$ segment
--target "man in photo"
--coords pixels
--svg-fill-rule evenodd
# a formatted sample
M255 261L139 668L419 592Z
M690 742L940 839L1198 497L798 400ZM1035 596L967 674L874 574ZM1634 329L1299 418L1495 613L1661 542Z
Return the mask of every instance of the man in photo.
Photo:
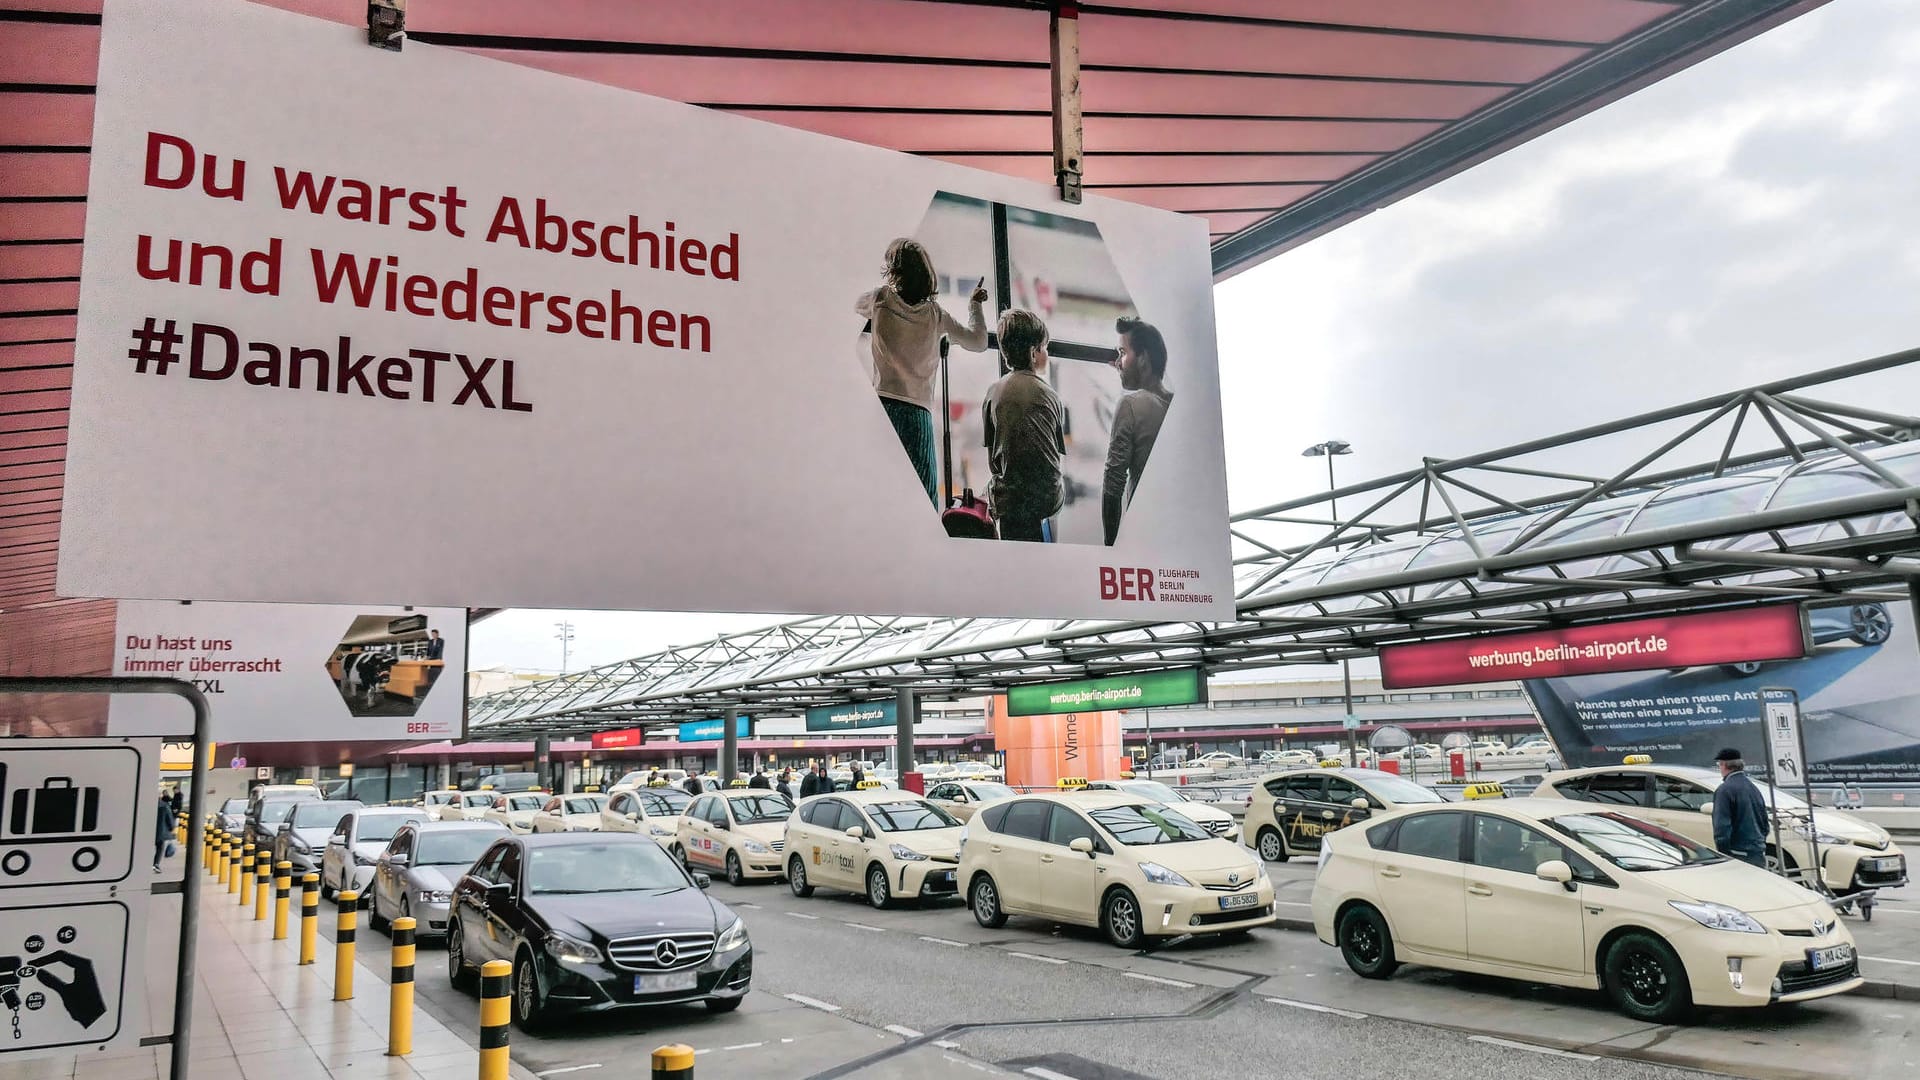
M429 630L430 637L427 643L425 659L432 661L439 661L443 660L445 641L437 630ZM427 679L429 688L436 682L439 675L442 670L442 666L436 665L427 668Z
M1121 317L1115 324L1119 337L1117 366L1124 393L1116 409L1103 479L1102 512L1105 546L1115 544L1123 515L1139 483L1174 395L1163 383L1168 356L1164 338L1156 327L1135 317Z
M1011 308L1000 317L997 334L999 349L1010 371L989 389L983 405L983 419L991 473L991 501L1001 540L1047 542L1046 521L1061 509L1065 497L1060 464L1065 453L1064 410L1061 399L1045 379L1049 333L1041 318L1029 311Z

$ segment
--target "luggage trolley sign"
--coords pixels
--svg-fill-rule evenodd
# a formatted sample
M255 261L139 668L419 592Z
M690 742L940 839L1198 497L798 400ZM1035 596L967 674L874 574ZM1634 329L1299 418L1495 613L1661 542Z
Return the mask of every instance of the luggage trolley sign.
M141 751L133 745L107 744L42 747L0 744L0 889L118 882L127 877L133 864L139 798L149 794Z

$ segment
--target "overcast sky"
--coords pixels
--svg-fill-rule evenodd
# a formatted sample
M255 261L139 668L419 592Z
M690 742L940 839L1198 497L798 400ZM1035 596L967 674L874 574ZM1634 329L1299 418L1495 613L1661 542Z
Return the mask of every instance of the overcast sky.
M1467 454L1781 377L1920 345L1920 16L1911 0L1841 0L1224 283L1216 290L1231 506L1240 511L1309 493L1325 485L1324 462L1300 458L1301 448L1332 436L1353 442L1356 453L1339 461L1342 484L1415 467L1422 458ZM553 622L574 622L573 670L776 620L763 616L513 610L475 627L471 664L555 671L561 662ZM1890 407L1911 410L1920 378L1880 379L1868 390ZM1627 459L1604 457L1589 467L1623 466Z

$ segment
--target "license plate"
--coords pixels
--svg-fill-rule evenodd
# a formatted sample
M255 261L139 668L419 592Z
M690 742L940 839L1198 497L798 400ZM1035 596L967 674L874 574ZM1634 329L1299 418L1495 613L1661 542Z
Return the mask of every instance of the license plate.
M1260 898L1256 891L1240 894L1223 896L1219 898L1219 906L1223 909L1233 909L1253 907L1258 906Z
M697 985L697 973L692 971L635 975L635 993L644 994L694 990Z
M1808 962L1810 970L1815 971L1828 970L1850 964L1854 958L1854 947L1849 944L1842 944L1824 948L1808 950Z
M937 878L944 883L953 883L956 878L956 871L949 870L940 873Z

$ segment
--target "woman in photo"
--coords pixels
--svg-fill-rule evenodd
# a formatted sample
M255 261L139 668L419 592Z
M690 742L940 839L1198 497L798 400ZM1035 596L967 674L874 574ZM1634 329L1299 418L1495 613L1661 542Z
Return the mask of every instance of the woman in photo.
M855 311L870 320L875 389L932 505L939 510L932 411L942 335L967 351L982 352L987 346L987 330L983 307L990 294L978 286L970 294L968 323L964 327L935 300L938 278L926 247L909 238L899 238L888 245L883 270L885 284L857 298Z

